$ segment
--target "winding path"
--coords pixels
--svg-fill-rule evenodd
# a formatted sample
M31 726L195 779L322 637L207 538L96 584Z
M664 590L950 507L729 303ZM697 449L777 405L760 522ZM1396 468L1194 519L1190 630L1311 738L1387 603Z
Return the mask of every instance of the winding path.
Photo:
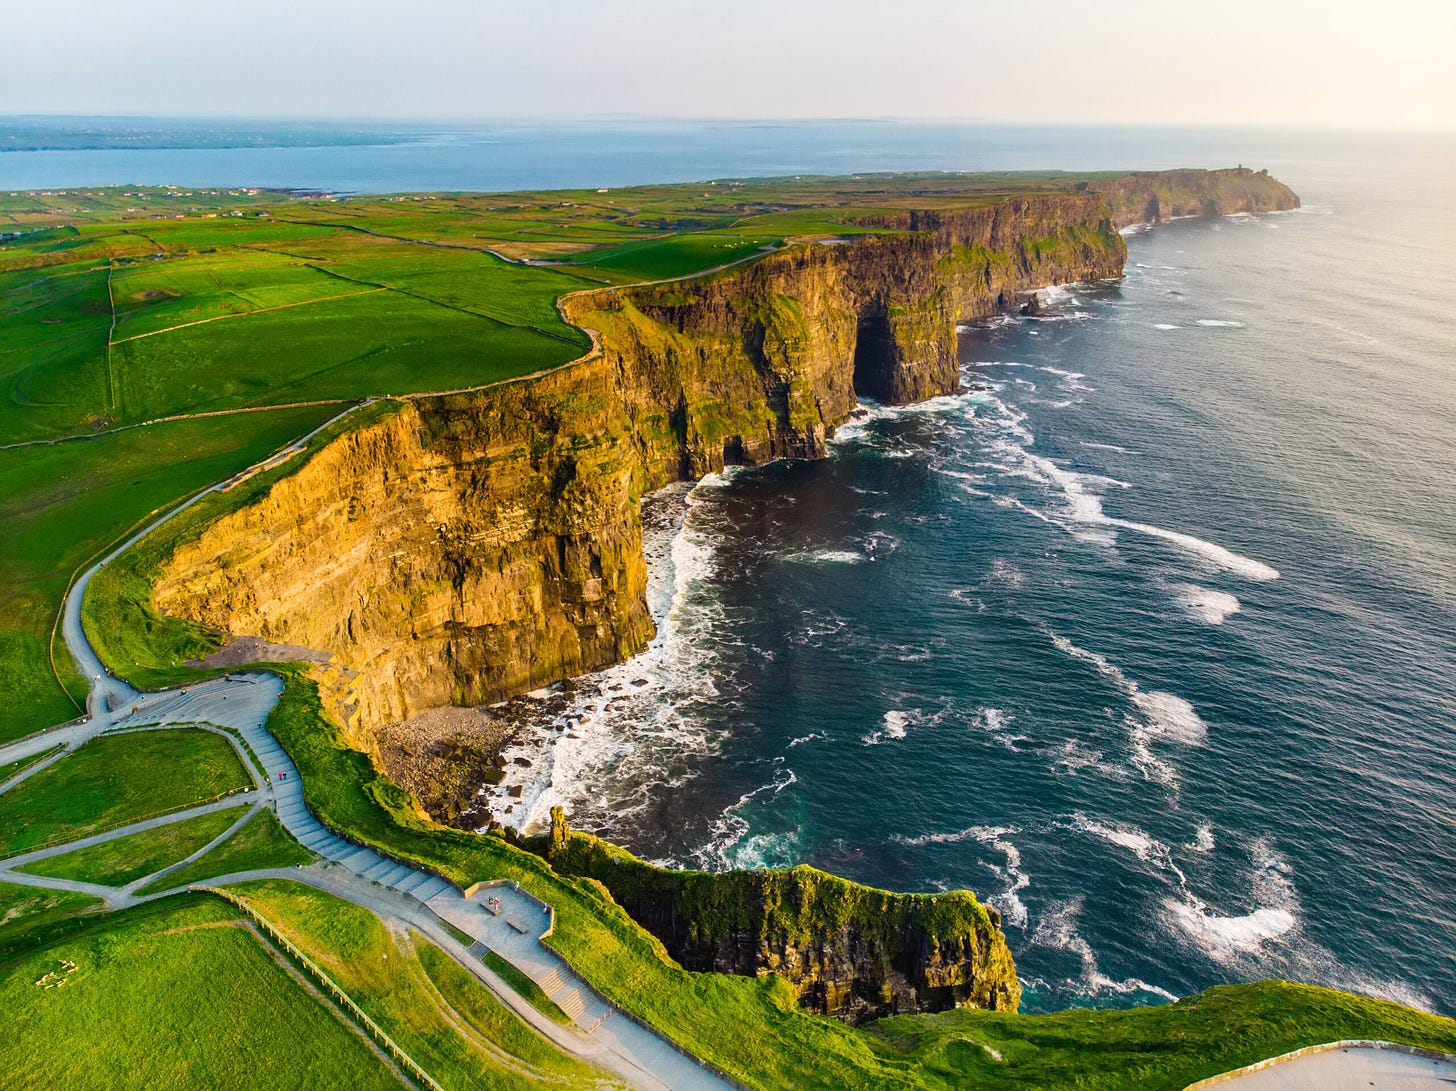
M76 580L63 604L61 629L69 651L90 681L86 718L0 747L0 766L65 744L67 753L107 730L155 725L210 724L234 730L259 760L262 778L253 794L224 802L273 806L283 827L323 860L306 868L244 873L210 881L217 885L252 878L275 877L304 882L372 910L389 924L412 926L449 953L535 1029L565 1051L609 1070L635 1086L650 1089L722 1089L732 1086L663 1037L611 1009L563 959L540 942L555 923L551 908L510 883L473 886L464 892L443 878L388 858L336 835L307 809L297 768L266 728L267 718L282 693L283 681L267 673L243 673L152 693L141 692L108 672L84 633L80 607L93 574L136 542L228 482L224 481L195 495L123 541ZM54 854L48 850L0 862L4 882L93 893L117 908L177 892L136 895L132 890L157 878L154 874L122 890L10 871L11 866ZM538 984L570 1017L574 1026L564 1028L535 1009L481 962L493 950ZM203 812L196 809L85 839L92 845ZM294 444L296 448L358 407L352 406ZM57 759L48 759L23 772L27 777ZM472 939L468 947L454 936L452 927ZM487 905L490 898L499 899L499 914Z

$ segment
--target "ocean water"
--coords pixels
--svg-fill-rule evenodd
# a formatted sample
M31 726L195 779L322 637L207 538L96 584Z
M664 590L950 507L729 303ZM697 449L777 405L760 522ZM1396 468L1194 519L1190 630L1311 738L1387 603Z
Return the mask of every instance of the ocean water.
M1132 235L1125 280L1051 290L1045 318L1004 320L962 332L963 393L904 408L869 406L837 434L829 460L733 471L656 497L648 510L653 603L663 632L648 653L544 701L518 752L531 760L509 818L525 826L562 801L576 820L657 861L711 868L808 863L898 890L972 888L1002 911L1032 1010L1155 1002L1220 982L1281 975L1456 1012L1456 343L1451 304L1456 202L1435 160L1349 154L1345 159L1295 162L1277 170L1306 200L1300 213L1176 223Z
M652 859L715 868L804 861L894 890L971 888L1002 910L1031 1010L1154 1002L1223 981L1287 975L1456 1012L1456 283L1456 146L1448 139L1303 133L1032 128L968 123L627 123L446 128L361 147L143 148L0 153L0 190L133 183L252 185L367 192L606 185L713 177L886 169L1146 168L1246 164L1271 168L1306 200L1300 213L1177 223L1132 236L1126 279L1050 292L1048 315L963 332L964 393L909 408L872 407L838 433L830 459L736 472L656 496L646 511L657 643L635 660L542 698L522 742L511 820L527 825L563 801L578 825L598 830Z

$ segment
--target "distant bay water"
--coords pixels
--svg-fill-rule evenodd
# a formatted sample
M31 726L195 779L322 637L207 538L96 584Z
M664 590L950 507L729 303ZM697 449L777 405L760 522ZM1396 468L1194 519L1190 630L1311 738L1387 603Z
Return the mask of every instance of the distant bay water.
M1305 199L1300 213L1177 223L1132 236L1125 280L1052 291L1047 314L963 331L964 393L908 408L869 407L837 436L831 459L733 473L658 497L648 510L653 602L662 633L651 651L542 705L543 750L530 732L516 820L538 819L552 803L650 859L715 868L805 862L895 890L971 887L1002 911L1032 1009L1148 1003L1228 980L1291 976L1456 1012L1456 275L1456 149L1449 139L1338 134L835 122L804 124L617 123L444 129L377 146L0 153L0 190L113 184L248 185L368 192L601 186L733 176L909 169L1268 167Z
M522 122L406 128L400 125L319 127L316 145L301 144L313 130L297 123L279 124L270 147L266 123L221 124L210 134L203 124L88 119L80 127L91 140L123 144L139 140L197 140L199 147L122 147L0 152L0 190L112 185L250 186L355 193L419 191L487 191L628 185L732 177L891 170L1158 169L1186 166L1265 166L1276 171L1294 162L1331 163L1351 157L1429 154L1426 142L1405 137L1378 137L1304 132L1031 126L969 122L843 121L786 122L672 121ZM0 131L9 127L28 143L46 142L37 118L0 118ZM58 120L54 143L75 141L78 125ZM378 143L364 143L376 131Z

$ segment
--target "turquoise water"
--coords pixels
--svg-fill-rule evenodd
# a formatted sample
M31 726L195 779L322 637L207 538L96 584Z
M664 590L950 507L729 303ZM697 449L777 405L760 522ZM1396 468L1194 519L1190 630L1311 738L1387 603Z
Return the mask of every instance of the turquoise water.
M1453 1011L1456 1003L1456 375L1449 301L1456 209L1443 175L1425 163L1349 159L1280 170L1307 201L1301 213L1177 223L1131 237L1126 280L1052 293L1050 314L963 332L964 393L910 408L873 408L838 434L830 460L741 471L658 501L652 543L663 637L645 657L583 683L564 710L546 704L553 746L522 745L534 762L514 817L527 822L561 799L577 819L653 859L709 868L806 862L896 890L971 887L1002 910L1032 1010L1153 1002L1222 981L1285 975Z
M661 497L650 507L653 597L663 633L649 653L541 704L547 750L532 742L518 821L564 799L575 818L656 859L710 867L806 862L895 889L971 887L1003 911L1032 1009L1150 1002L1222 981L1280 974L1456 1010L1456 337L1452 325L1456 150L1449 141L1301 134L840 123L491 127L378 146L0 152L0 188L155 182L284 186L366 191L604 185L716 176L885 169L1267 165L1305 198L1302 213L1174 224L1131 237L1127 279L1055 294L1045 321L1021 319L963 333L965 393L916 407L867 412L840 433L830 460L746 471Z

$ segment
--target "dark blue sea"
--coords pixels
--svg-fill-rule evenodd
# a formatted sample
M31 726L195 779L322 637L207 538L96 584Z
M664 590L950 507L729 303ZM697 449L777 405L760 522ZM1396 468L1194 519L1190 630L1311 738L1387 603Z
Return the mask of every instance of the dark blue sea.
M962 331L963 393L908 408L874 407L838 432L829 460L737 471L654 497L646 510L658 640L644 656L544 699L519 751L533 760L513 817L524 824L563 800L576 820L653 859L707 868L808 863L894 890L972 888L1002 911L1031 1009L1150 1003L1229 980L1290 976L1456 1013L1456 218L1456 145L1433 138L842 122L808 125L504 126L379 146L0 153L0 188L135 182L285 186L362 191L609 185L690 178L863 170L1267 166L1305 199L1299 213L1178 222L1130 236L1126 279L1049 291L1047 314Z

